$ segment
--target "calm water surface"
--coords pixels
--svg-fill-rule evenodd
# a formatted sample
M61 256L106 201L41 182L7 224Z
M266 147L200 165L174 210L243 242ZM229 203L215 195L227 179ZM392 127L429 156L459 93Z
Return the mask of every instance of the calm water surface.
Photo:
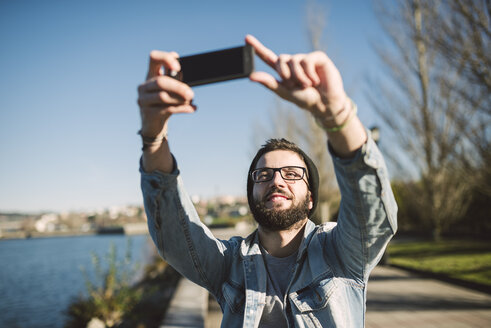
M151 247L146 236L105 235L97 236L63 237L0 241L0 327L26 328L31 327L63 327L66 317L63 313L72 299L78 295L85 292L85 282L80 268L84 267L89 273L93 272L91 253L98 254L101 258L108 254L111 243L115 244L119 260L124 258L130 238L132 262L143 265L147 263Z

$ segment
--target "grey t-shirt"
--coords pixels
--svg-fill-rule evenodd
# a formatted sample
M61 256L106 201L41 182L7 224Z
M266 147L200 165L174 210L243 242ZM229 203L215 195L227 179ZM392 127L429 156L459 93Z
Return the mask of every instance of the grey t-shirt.
M296 252L287 257L281 258L275 257L269 254L265 249L261 247L263 257L268 275L265 305L260 322L259 327L264 328L270 328L287 327L287 321L284 312L284 297L293 273L298 252Z

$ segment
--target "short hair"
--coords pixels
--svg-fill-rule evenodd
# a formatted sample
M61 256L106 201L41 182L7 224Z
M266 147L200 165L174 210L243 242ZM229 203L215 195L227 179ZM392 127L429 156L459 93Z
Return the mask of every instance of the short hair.
M252 171L256 168L257 163L263 155L269 152L279 150L284 150L291 151L299 155L306 165L307 169L308 186L312 196L313 206L309 213L309 218L314 214L318 199L318 194L319 176L317 168L313 162L296 144L285 139L281 138L282 139L270 139L259 149L251 163L248 173L247 182L247 195L250 208L253 206L253 196L252 194L254 183L251 176Z

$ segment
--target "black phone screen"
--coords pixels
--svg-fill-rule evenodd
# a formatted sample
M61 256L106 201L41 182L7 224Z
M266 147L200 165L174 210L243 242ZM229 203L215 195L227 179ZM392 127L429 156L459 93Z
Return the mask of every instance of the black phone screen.
M181 66L181 70L178 74L177 78L191 86L194 86L209 83L224 81L248 76L253 71L253 49L250 45L243 46L182 57L179 59Z

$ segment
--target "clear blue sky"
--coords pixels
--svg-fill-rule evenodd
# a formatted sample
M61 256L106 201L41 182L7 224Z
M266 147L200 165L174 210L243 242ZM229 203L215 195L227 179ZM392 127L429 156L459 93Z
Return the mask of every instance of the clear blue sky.
M277 53L309 52L306 24L306 1L300 1L81 1L0 1L0 211L78 210L141 203L138 167L141 144L136 132L139 128L140 120L136 103L138 85L145 77L149 52L154 49L174 50L183 55L240 45L247 33L252 34ZM207 197L221 194L244 195L247 169L252 156L254 123L275 105L275 96L261 86L244 79L237 81L195 88L195 102L198 106L198 113L173 117L169 131L170 146L177 159L189 194ZM381 33L370 7L370 1L360 0L316 1L325 8L327 21L323 41L327 46L328 53L342 73L346 87L359 106L361 119L368 127L378 121L365 99L364 75L378 64L369 43ZM265 65L256 65L262 71Z

